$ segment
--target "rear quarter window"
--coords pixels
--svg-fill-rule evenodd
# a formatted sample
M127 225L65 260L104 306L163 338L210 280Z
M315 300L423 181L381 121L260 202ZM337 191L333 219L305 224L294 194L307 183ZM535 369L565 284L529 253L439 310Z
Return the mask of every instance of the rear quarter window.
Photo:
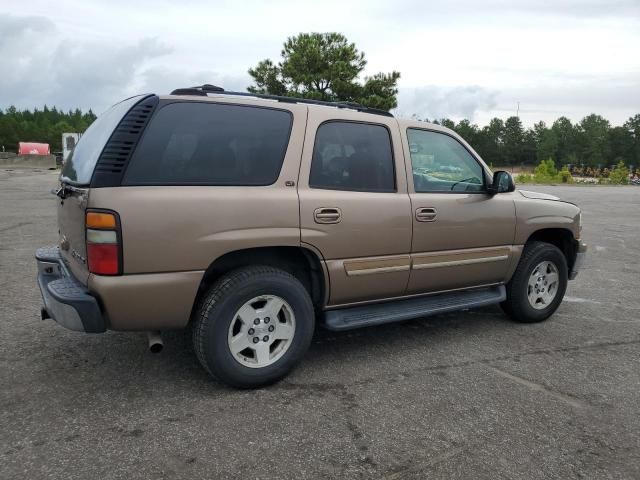
M219 185L256 186L273 184L278 178L287 148L292 124L292 115L289 111L249 106L191 102L165 104L155 115L148 126L125 174L123 185Z
M82 136L63 166L61 173L61 179L77 185L87 185L91 180L98 159L107 142L122 119L133 106L145 96L141 95L132 97L114 105L93 122Z

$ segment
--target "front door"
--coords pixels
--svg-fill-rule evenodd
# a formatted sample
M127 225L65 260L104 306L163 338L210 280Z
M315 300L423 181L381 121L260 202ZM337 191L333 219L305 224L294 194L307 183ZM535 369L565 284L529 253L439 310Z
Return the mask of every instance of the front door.
M515 229L515 205L511 194L487 195L486 190L488 173L467 147L456 138L443 131L408 128L401 133L411 160L407 166L409 181L409 193L413 218L412 267L407 294L415 294L499 283L505 280L509 263L516 253L513 245Z
M400 137L396 121L392 118L380 115L370 115L363 123L363 114L332 109L310 109L299 179L301 241L320 251L326 263L330 282L329 305L338 305L376 299L396 297L404 294L409 278L412 220Z

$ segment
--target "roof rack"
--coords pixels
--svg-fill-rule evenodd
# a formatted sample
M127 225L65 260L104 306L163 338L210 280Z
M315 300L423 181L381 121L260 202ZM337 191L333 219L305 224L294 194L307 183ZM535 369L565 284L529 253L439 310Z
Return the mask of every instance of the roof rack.
M294 97L256 93L246 92L226 91L221 87L209 84L202 84L204 85L184 88L179 88L172 91L170 95L184 95L207 96L209 93L259 98L264 99L274 100L285 103L296 103L336 107L337 108L354 110L361 112L391 117L394 115L389 112L384 110L364 106L356 102L345 101L337 102L331 102Z

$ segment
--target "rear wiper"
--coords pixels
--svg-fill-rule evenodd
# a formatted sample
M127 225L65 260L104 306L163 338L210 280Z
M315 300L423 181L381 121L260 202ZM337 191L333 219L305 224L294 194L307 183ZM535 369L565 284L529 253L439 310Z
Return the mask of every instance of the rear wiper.
M67 198L71 194L75 192L84 192L84 190L66 184L66 183L62 182L59 188L51 190L51 193L57 196L62 199Z
M55 195L62 199L68 198L67 197L67 196L71 191L68 186L67 186L63 184L62 183L60 187L56 189L52 189L50 192Z

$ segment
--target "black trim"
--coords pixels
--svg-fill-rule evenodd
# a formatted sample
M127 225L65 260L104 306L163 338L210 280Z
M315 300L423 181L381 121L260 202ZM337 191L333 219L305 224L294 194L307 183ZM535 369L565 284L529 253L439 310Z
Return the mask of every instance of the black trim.
M398 193L396 162L393 139L391 130L387 125L374 122L369 122L346 119L338 119L325 120L316 127L313 144L311 160L309 167L308 187L312 189L342 191L348 191L366 193ZM313 162L317 140L318 132L322 126L329 123L346 123L370 125L383 127L387 130L392 160L394 190L378 190L346 188L315 186L311 184L311 173L313 166Z
M413 319L448 312L500 303L506 299L506 290L504 285L489 287L470 287L469 289L438 293L432 295L410 298L402 298L378 303L338 308L325 311L321 318L322 325L329 330L341 331Z
M379 109L364 106L356 102L346 101L341 101L333 102L295 97L247 92L225 91L223 88L208 84L203 85L172 90L171 95L185 95L206 96L209 94L231 95L257 98L273 100L286 103L295 103L316 105L329 106L341 109L348 109L360 112L390 117L394 115L387 111Z
M130 164L127 163L121 179L120 186L184 186L205 186L228 187L262 187L274 185L280 178L286 157L290 147L291 137L295 120L294 114L291 110L269 106L253 105L231 102L218 102L200 101L198 98L193 100L161 100L153 113L154 117L164 108L170 105L177 104L188 104L195 103L209 105L218 105L242 107L249 108L270 110L287 113L290 117L290 123L286 145L283 151L282 158L277 176L273 182L264 184L242 184L232 183L226 184L203 182L174 182L126 183L126 168ZM144 139L145 131L138 140L138 144ZM136 153L132 152L132 157Z
M433 193L448 194L478 194L489 195L487 177L488 171L478 157L463 144L456 136L444 131L428 128L423 128L410 126L405 128L405 133L411 169L411 186L414 191L410 193L422 194L423 193L429 194ZM463 147L471 157L480 167L483 173L483 190L475 191L450 191L442 190L416 191L415 185L413 179L413 166L408 136L408 130L414 130L430 132L445 135L451 138Z
M60 272L39 273L37 279L45 305L47 316L56 321L63 320L55 318L56 304L67 305L75 310L82 324L82 327L86 333L102 333L106 331L108 326L108 321L103 313L98 299L89 292L87 288L78 281L65 267L57 247L37 249L35 256L38 262L56 263L60 264Z
M96 163L90 184L91 188L120 186L124 173L144 131L159 102L158 96L150 95L145 97L133 106L121 120L105 145Z

